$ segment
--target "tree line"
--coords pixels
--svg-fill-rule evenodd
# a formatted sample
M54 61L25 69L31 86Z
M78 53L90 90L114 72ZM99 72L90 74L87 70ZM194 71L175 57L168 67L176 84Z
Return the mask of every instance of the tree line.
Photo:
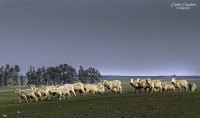
M76 71L76 69L70 65L66 64L61 64L57 66L53 67L47 67L43 66L36 69L32 66L30 66L30 69L26 73L25 75L21 74L20 73L21 70L19 66L18 65L10 66L8 63L6 66L2 66L0 69L0 85L1 87L6 86L17 86L21 85L22 86L27 84L28 86L33 85L37 86L44 85L51 85L62 84L78 82L79 81L83 83L92 83L99 82L101 77L101 76L100 72L96 69L92 67L90 67L86 69L82 66L80 66L78 71ZM26 79L26 83L25 81Z

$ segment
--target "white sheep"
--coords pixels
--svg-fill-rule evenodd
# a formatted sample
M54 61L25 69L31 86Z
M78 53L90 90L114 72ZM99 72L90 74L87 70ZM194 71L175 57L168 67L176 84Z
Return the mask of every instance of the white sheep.
M80 92L82 92L85 96L84 84L82 83L75 83L71 85L75 86L74 87L74 90Z
M151 94L154 90L154 88L159 89L161 93L162 89L161 81L159 80L150 80L148 77L146 81L149 86L151 90Z
M188 89L188 82L185 80L176 80L175 78L171 78L173 79L171 80L173 85L177 88L179 88L180 89L180 93L181 92L181 88L185 88L185 91L189 90Z
M34 87L31 87L39 97L41 100L46 99L49 95L49 87L48 87L43 86L38 88Z
M106 86L106 88L111 90L111 92L117 92L122 93L122 90L121 81L117 80L110 81L106 80L103 80L103 84L105 88Z
M105 92L105 88L102 83L97 83L96 86L97 84L98 91L96 92L103 94Z
M19 102L20 104L23 98L24 98L28 104L28 99L30 100L29 102L31 102L31 97L32 98L36 100L34 101L38 101L38 99L35 94L35 93L36 92L31 89L22 90L20 89L16 89L15 92L19 97Z
M190 91L195 92L197 88L196 84L192 82L193 83L189 84L189 87Z
M74 90L74 85L72 84L66 84L62 86L59 87L62 87L66 89L69 89L67 90L71 93L70 94L72 93L74 97L76 97L75 88Z
M52 85L50 86L46 86L40 87L46 89L48 93L48 96L47 96L50 101L51 96L55 97L55 93L54 88L58 87L56 86Z
M146 81L146 79L142 79L138 78L137 79L136 81L140 88L144 88L145 90L146 93L149 88L150 88Z
M97 85L91 84L87 84L84 86L86 94L89 94L90 91L93 95L98 92L98 88Z
M56 94L57 94L59 98L60 101L63 97L64 100L66 96L70 98L70 92L68 88L58 86L54 88L55 95Z
M161 83L162 87L163 90L166 91L173 90L175 93L175 86L173 84L164 82L165 83Z
M131 78L130 83L131 86L134 87L136 93L138 89L140 93L141 92L141 88L143 88L139 86L137 82L138 81Z

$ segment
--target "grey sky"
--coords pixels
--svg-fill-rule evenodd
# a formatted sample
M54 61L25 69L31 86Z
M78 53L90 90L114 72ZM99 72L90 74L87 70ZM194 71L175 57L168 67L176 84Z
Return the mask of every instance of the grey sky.
M81 65L85 67L95 67L103 74L132 75L170 75L174 74L181 75L200 75L200 56L199 52L200 48L200 4L199 0L166 0L168 1L152 0L147 1L145 0L0 0L0 54L1 52L0 67L8 63L12 65L17 64L21 67L23 72L27 71L31 64L35 67L44 66L56 66L60 64L67 63L77 68ZM179 3L187 2L188 3L195 3L198 5L188 10L184 11L171 8L170 4L174 2Z

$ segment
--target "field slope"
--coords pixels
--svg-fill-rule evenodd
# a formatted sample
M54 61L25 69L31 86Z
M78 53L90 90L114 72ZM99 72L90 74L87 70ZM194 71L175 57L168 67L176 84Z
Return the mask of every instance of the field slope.
M194 93L188 92L172 92L150 93L134 93L132 87L128 84L123 84L123 86L126 91L122 94L111 94L107 93L102 95L79 96L75 98L67 99L59 101L57 98L45 101L34 102L27 104L26 103L18 104L17 96L14 94L13 90L8 91L0 92L0 117L6 116L12 118L16 117L25 118L48 118L46 117L55 118L62 118L66 117L71 118L80 117L95 118L93 117L104 118L113 117L117 118L144 117L200 117L200 108L199 110L200 103L200 92L198 91Z

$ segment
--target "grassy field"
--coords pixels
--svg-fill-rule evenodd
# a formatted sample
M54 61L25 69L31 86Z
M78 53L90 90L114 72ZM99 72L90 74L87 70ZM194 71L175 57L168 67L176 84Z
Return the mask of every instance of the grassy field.
M200 117L200 108L199 110L200 102L200 90L194 93L188 92L175 92L147 93L134 93L134 89L127 83L122 85L126 93L120 94L116 94L118 93L112 94L106 93L102 95L95 95L83 96L81 95L77 97L69 99L61 100L60 101L56 98L50 100L44 101L33 102L28 104L24 102L19 105L17 97L14 92L15 88L0 88L0 117L6 116L9 118L65 118L63 117L70 118L80 117L95 118L108 118L112 117L116 118L153 117ZM199 83L197 87L200 87Z

